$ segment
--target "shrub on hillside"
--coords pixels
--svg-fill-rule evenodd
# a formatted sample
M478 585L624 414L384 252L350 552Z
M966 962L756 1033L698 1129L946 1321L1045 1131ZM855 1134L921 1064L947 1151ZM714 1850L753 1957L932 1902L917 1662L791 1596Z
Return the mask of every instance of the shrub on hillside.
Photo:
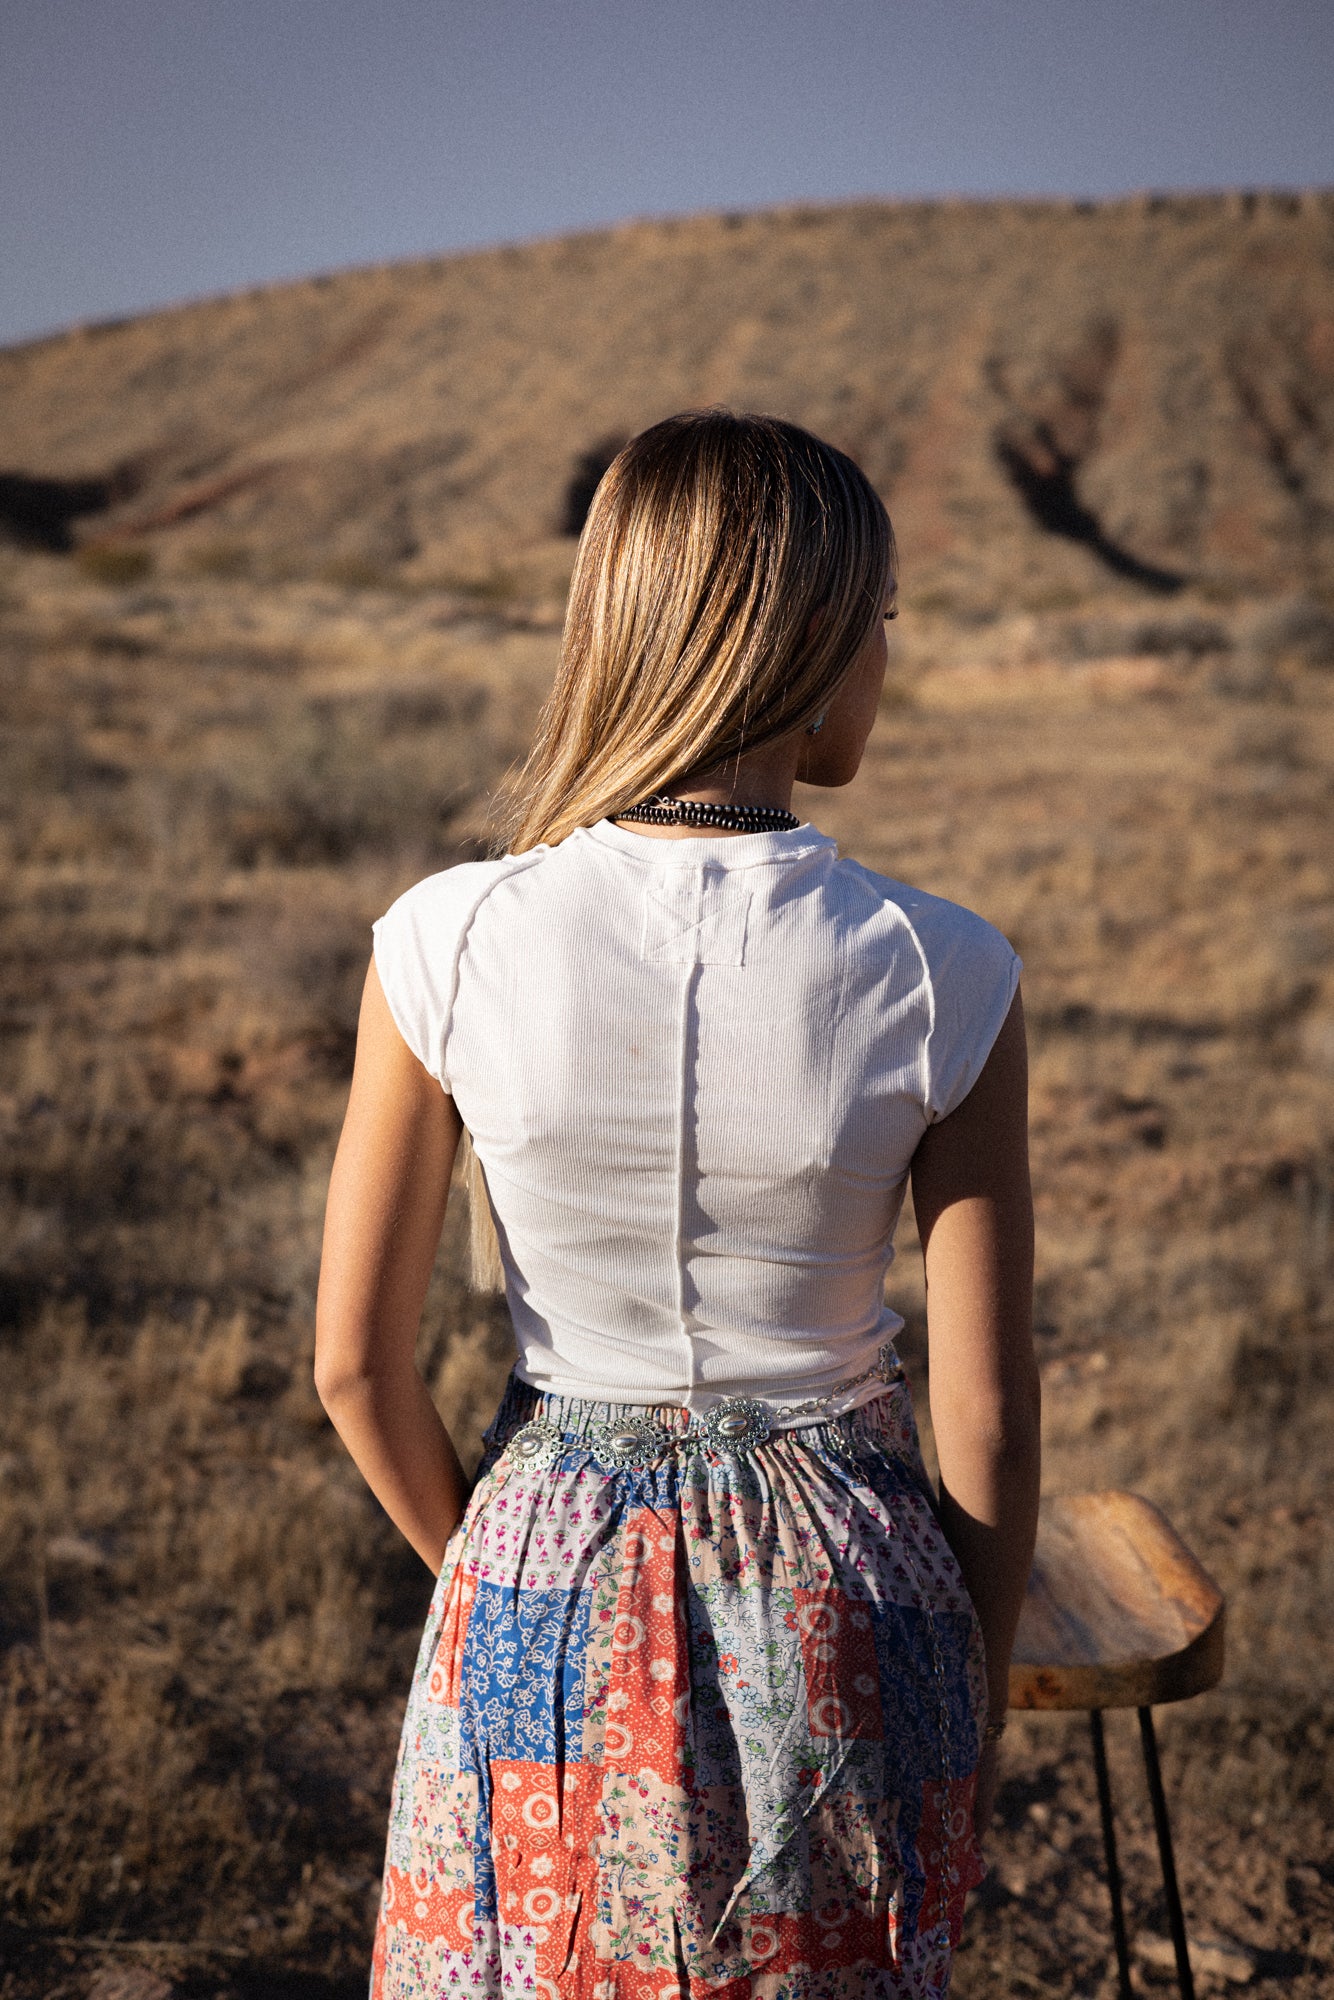
M223 581L239 580L250 577L253 571L253 551L243 543L223 540L204 545L193 552L190 559L190 566L197 574Z
M111 586L124 586L144 581L152 572L154 564L153 554L148 548L135 544L92 542L84 545L76 552L75 563L80 572L92 581Z

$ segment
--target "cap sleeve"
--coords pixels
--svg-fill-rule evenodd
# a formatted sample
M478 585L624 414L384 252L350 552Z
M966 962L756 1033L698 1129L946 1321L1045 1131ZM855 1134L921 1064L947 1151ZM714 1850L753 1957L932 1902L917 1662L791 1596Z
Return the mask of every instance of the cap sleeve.
M926 1050L926 1114L931 1123L945 1117L962 1103L979 1077L1010 1010L1019 981L1022 963L1004 935L977 914L941 899L923 898L911 912L930 988L931 1018Z
M464 863L423 880L404 893L372 926L375 967L391 1014L403 1040L425 1069L452 1095L448 1069L449 1026L457 984L460 953L472 916L498 875L496 863Z

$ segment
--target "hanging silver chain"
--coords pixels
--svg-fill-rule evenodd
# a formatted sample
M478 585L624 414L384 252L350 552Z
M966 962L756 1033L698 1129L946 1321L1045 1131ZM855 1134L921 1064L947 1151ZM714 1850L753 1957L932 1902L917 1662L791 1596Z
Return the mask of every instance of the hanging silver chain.
M785 1418L797 1415L819 1416L827 1412L835 1401L873 1379L888 1383L901 1378L903 1370L892 1343L886 1342L879 1349L876 1363L864 1371L837 1384L823 1396L798 1403L782 1405L778 1413Z

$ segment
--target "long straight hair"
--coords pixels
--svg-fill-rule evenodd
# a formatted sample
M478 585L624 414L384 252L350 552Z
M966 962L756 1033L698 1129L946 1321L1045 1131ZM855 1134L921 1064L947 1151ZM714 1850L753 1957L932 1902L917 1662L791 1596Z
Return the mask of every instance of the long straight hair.
M669 417L633 438L608 467L593 498L576 555L557 674L528 758L502 798L494 851L518 853L562 839L663 789L714 772L756 748L807 725L824 709L868 641L894 580L895 552L891 525L880 497L850 457L795 425L772 417L708 410ZM483 1290L499 1287L500 1259L480 1165L465 1140L474 1280Z

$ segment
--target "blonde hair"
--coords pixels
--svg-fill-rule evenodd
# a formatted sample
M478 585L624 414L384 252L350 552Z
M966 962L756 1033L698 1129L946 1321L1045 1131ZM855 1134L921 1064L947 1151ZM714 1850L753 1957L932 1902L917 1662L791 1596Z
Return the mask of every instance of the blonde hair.
M529 756L501 802L496 851L518 853L565 837L674 784L711 773L760 746L810 723L828 704L869 638L894 581L895 549L888 515L875 489L850 457L795 425L765 416L710 410L669 417L632 439L609 466L592 500L575 561L558 670ZM480 1164L465 1140L475 1284L493 1290L501 1280L498 1248Z

